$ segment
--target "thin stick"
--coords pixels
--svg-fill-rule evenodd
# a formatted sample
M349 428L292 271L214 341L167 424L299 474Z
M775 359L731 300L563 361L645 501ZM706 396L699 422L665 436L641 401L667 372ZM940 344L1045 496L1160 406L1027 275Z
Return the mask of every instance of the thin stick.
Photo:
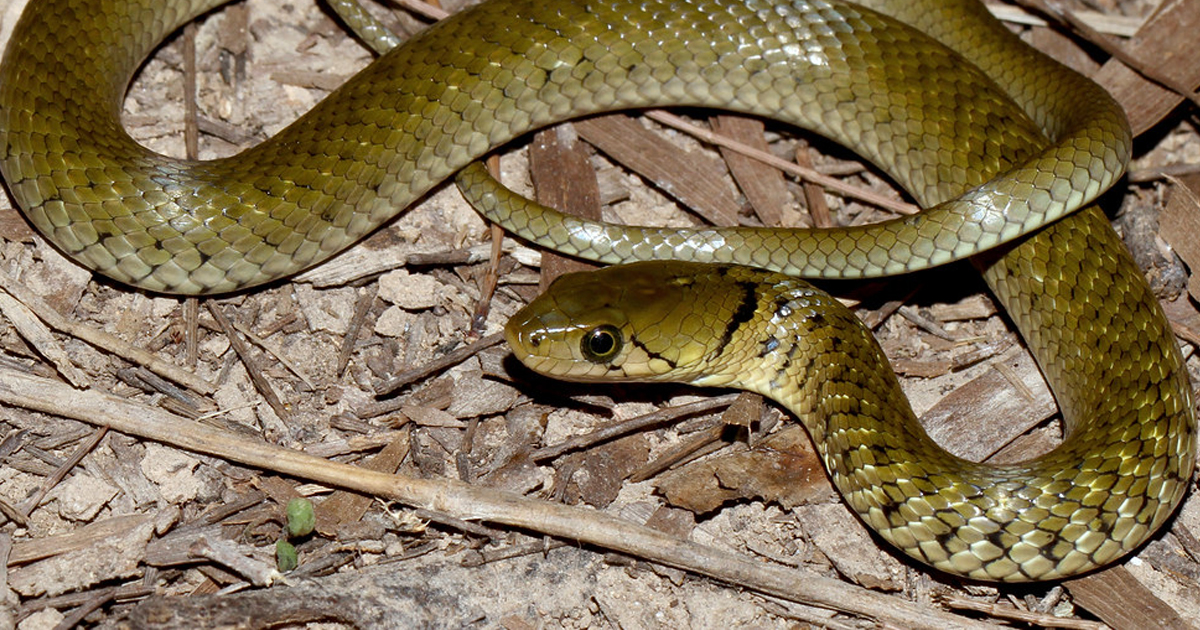
M27 517L34 511L49 492L89 453L94 449L108 432L108 428L102 426L96 431L78 448L72 454L63 464L56 469L54 473L47 478L36 492L18 507L22 515ZM59 384L57 385L67 391L73 391L69 386Z
M182 55L184 63L184 74L183 81L185 117L184 135L186 157L192 160L199 159L199 132L197 123L198 111L196 100L197 90L196 43L197 26L194 21L185 26L182 41L183 48Z
M272 386L266 379L257 363L250 355L249 348L233 326L219 305L214 302L209 302L208 307L211 314L223 330L236 354L243 363L250 378L255 387L275 412L280 419L287 420L292 414L288 407L284 405Z
M687 415L697 415L729 406L737 399L738 394L729 394L702 400L697 402L665 408L636 417L623 422L609 424L589 433L570 438L562 442L533 451L530 456L533 461L540 462L555 458L569 451L582 449L596 443L613 439L649 427L665 423Z
M375 287L364 290L358 297L356 302L355 311L339 349L338 360L335 374L343 376L355 348L360 332L365 323L371 307L377 295L378 289L376 285Z
M492 300L499 282L499 268L502 252L502 245L505 233L501 227L493 223L490 227L490 231L492 247L488 266L480 288L480 297L472 316L469 337L476 339L483 337ZM486 164L493 177L500 178L500 165L499 156L493 155L486 160Z
M0 272L0 287L30 309L48 326L63 333L73 336L135 364L140 365L165 378L202 394L210 394L216 390L216 386L188 371L164 360L156 355L106 332L66 318L33 291L7 274Z
M199 359L199 300L193 296L184 299L183 308L183 320L186 356L185 364L193 369L197 366Z
M380 396L389 394L405 386L436 372L456 364L487 348L498 344L504 340L504 333L494 333L466 346L461 347L439 358L417 368L403 372L378 385L375 393ZM360 410L361 417L373 417L392 410L384 403L379 403Z
M844 196L901 214L910 215L921 211L917 206L882 195L868 191L817 171L777 157L772 154L753 148L729 138L692 124L682 118L661 110L653 110L645 113L646 117L668 126L692 135L706 142L729 149L761 161L806 181L823 186Z

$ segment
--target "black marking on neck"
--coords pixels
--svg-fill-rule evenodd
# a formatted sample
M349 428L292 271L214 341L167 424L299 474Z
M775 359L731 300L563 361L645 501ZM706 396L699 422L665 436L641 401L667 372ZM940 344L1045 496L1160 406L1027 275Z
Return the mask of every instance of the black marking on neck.
M801 347L802 338L798 333L795 338L791 340L791 344L786 353L786 362L789 366L791 362L794 359Z
M662 361L665 363L672 369L677 368L677 363L656 352L651 350L634 335L630 335L629 341L633 346L643 351L649 359Z
M788 319L793 313L793 309L791 305L791 300L789 296L783 295L784 296L777 297L774 302L774 316L781 319Z
M742 299L730 318L722 335L721 340L713 354L715 356L721 354L732 340L734 334L741 326L754 318L757 310L758 302L757 284L752 282L738 282L737 286L742 290Z
M770 336L762 342L762 348L757 356L760 358L764 358L778 349L781 344L780 340L774 336Z

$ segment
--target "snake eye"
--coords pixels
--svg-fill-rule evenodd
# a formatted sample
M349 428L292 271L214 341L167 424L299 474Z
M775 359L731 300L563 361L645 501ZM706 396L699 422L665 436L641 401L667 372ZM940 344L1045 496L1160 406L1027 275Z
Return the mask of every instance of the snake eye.
M613 325L603 325L589 331L583 338L581 344L581 351L586 359L595 363L604 363L611 359L619 353L623 345L622 333Z

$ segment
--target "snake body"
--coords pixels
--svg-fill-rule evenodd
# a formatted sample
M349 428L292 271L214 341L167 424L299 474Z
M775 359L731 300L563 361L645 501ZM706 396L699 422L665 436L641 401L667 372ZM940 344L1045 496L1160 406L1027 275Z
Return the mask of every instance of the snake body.
M781 119L850 145L897 178L931 213L823 235L801 230L651 231L572 223L525 206L496 203L501 194L466 171L460 183L518 234L565 252L612 261L664 256L743 263L813 275L886 274L940 264L1022 237L1088 203L1120 176L1130 151L1129 132L1119 109L1100 88L1032 52L990 21L973 0L894 0L871 8L813 0L492 0L446 20L385 55L284 131L235 157L208 162L174 161L142 148L121 129L118 112L128 81L140 62L169 31L226 0L38 0L22 16L0 67L0 172L33 225L74 260L122 282L153 291L200 294L237 290L292 274L342 250L482 154L534 128L583 114L635 107L685 105L718 107ZM1063 446L1033 463L999 468L963 462L938 450L912 421L893 381L864 368L839 371L824 398L802 399L793 394L820 386L801 380L793 365L811 364L810 344L771 320L786 312L810 323L844 316L810 307L796 281L735 268L687 269L698 281L679 283L676 264L614 272L636 287L645 277L692 286L690 314L635 300L632 304L659 318L629 314L624 347L642 351L661 378L753 388L779 400L805 422L824 454L834 482L867 523L908 554L950 572L991 580L1050 579L1084 571L1126 554L1165 521L1188 487L1195 455L1195 424L1186 369L1162 312L1102 214L1086 209L981 262L989 282L1031 347L1054 389L1070 431ZM686 360L702 357L707 375L688 372ZM896 20L930 31L944 46ZM843 343L826 334L836 359Z

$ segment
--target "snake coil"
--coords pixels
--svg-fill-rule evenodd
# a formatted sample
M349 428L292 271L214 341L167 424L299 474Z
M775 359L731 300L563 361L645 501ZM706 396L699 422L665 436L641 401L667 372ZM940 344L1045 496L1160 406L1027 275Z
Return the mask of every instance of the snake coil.
M910 423L892 385L859 369L831 381L854 394L813 399L793 397L792 366L815 357L786 329L743 315L810 311L808 293L777 292L792 281L730 267L690 271L697 279L719 274L735 283L694 284L689 313L636 301L643 312L589 340L590 366L646 375L626 359L639 352L668 378L754 388L780 400L806 423L842 493L868 524L909 555L947 571L982 579L1014 581L1063 577L1109 563L1139 545L1167 519L1190 483L1196 449L1195 420L1186 368L1160 308L1101 212L1082 208L1119 177L1130 154L1130 135L1119 107L1100 88L1022 45L973 0L877 0L866 6L819 0L490 0L438 24L378 60L285 130L235 157L207 162L173 161L141 147L120 127L119 112L130 77L148 53L173 29L227 0L37 0L22 15L0 66L0 173L33 226L75 261L117 280L152 291L200 295L238 290L290 275L341 251L480 156L530 130L574 116L626 108L677 105L718 107L781 119L845 143L885 170L931 211L919 217L819 234L801 230L651 230L580 223L512 202L467 169L459 183L514 233L564 252L614 262L658 257L749 264L803 275L854 276L900 273L966 257L1005 243L1014 244L975 260L1051 382L1069 430L1062 447L1021 466L993 467L950 458ZM627 278L632 288L647 278L676 278L671 265ZM762 343L759 367L746 366L748 347L735 341ZM701 348L706 374L684 373ZM765 347L794 349L784 362ZM715 363L737 349L739 362ZM733 378L730 368L763 378Z

